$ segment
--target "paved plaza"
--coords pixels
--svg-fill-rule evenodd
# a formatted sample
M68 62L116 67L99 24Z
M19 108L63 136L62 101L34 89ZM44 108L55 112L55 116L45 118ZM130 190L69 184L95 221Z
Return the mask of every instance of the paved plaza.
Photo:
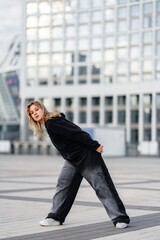
M14 155L0 155L0 239L11 240L66 240L120 240L160 240L160 159L152 157L140 158L110 158L104 159L107 165L120 196L126 206L127 212L131 218L131 223L127 229L116 229L113 225L100 202L92 189L84 179L75 202L63 226L41 227L39 221L45 218L50 209L53 195L56 188L56 182L64 160L60 156Z

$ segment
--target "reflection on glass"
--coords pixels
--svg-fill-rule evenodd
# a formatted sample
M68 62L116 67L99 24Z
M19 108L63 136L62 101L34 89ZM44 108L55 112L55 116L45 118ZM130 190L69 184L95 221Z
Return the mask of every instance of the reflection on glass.
M144 32L143 35L143 43L151 43L152 42L153 34L151 31L147 31L149 32Z
M75 37L76 33L75 26L67 26L66 29L66 37Z
M27 29L26 32L26 36L27 40L35 40L37 37L37 29Z
M151 129L149 128L145 128L144 131L144 141L151 141Z
M152 46L150 45L144 45L143 48L143 56L146 57L150 57L152 55L153 51Z
M101 49L102 45L102 39L100 38L93 38L92 41L92 46L91 44L92 49Z
M54 27L52 30L52 35L53 39L62 38L63 36L63 27Z
M53 1L52 2L52 10L54 13L61 12L64 10L64 6L63 1L59 0L55 0Z
M87 98L85 97L81 97L83 98L79 98L79 106L84 107L82 106L87 106Z
M80 12L78 16L79 16L79 23L85 23L89 21L89 12Z
M117 45L118 47L122 47L127 46L127 35L118 35L117 40Z
M78 75L81 75L79 76L83 75L87 75L87 66L79 66L78 71Z
M105 4L108 5L115 5L117 2L117 0L105 0Z
M91 61L94 62L100 62L101 60L101 51L92 51L91 54Z
M105 123L107 123L108 124L113 122L113 112L108 110L109 111L105 111Z
M92 6L95 7L101 7L103 3L103 1L101 0L96 1L98 0L92 0Z
M49 68L47 67L41 67L40 69L39 67L38 74L39 78L47 78L49 74Z
M40 41L39 44L38 48L38 52L49 52L50 48L50 44L49 41Z
M61 53L54 53L52 56L52 64L55 65L59 65L63 64L63 54Z
M133 17L139 17L140 15L140 6L138 5L133 5L132 7L131 5L130 12L130 16Z
M125 20L122 20L118 21L118 31L121 32L126 32L127 30L127 21Z
M113 76L114 74L114 70L115 68L114 63L107 63L104 68L104 75L109 76Z
M144 3L143 6L143 14L151 14L152 12L152 5L154 5L150 2L148 3Z
M79 50L88 50L89 46L89 39L79 39Z
M110 33L114 33L114 22L106 22L105 30L107 34Z
M130 76L130 82L139 82L141 80L138 74L133 74L133 72Z
M78 57L78 61L81 62L86 62L88 57L88 55L86 51L81 51L83 52L79 52Z
M152 17L150 16L145 16L143 19L143 27L146 28L151 28L152 26Z
M127 16L127 8L125 7L121 7L119 8L118 9L118 16L119 20L121 18L126 18Z
M26 25L26 26L31 28L32 27L37 27L38 25L38 20L36 16L29 16L28 18L27 16Z
M52 16L52 25L54 26L58 25L62 25L63 23L63 18L64 18L63 14L59 13L55 14Z
M37 49L37 42L33 41L34 42L29 42L25 45L27 45L26 48L26 52L29 53L36 53Z
M138 131L138 129L131 129L131 143L133 143L137 144L138 142L139 137L137 136L139 136Z
M126 59L128 57L128 53L127 48L118 48L117 51L117 55L118 59Z
M101 68L100 64L94 64L93 66L92 64L92 68L91 71L92 75L100 75L101 69Z
M137 95L131 95L130 100L131 106L134 107L138 107L139 103L139 96Z
M113 36L106 36L105 41L105 47L108 48L113 48L115 43L115 37Z
M105 61L111 62L109 61L114 61L115 57L115 51L113 49L109 49L105 51L105 57L104 55Z
M160 107L160 94L157 94L156 97L156 105L159 109Z
M139 57L139 47L137 46L133 47L131 47L130 50L130 57L133 59L138 59Z
M67 65L65 68L65 72L67 77L71 77L72 76L73 78L74 74L74 66Z
M102 24L96 23L98 24L92 24L92 34L94 35L98 35L102 34Z
M102 19L102 12L100 11L95 11L93 12L92 13L92 21L95 22L95 21L100 22Z
M114 20L114 17L115 9L111 8L109 10L108 8L105 12L105 19L108 20Z
M117 0L117 4L127 4L128 0Z
M139 67L140 65L138 61L132 61L130 64L130 72L133 73L139 73Z
M143 101L144 105L151 105L152 103L152 95L150 94L145 94L143 97Z
M55 64L52 68L52 75L53 83L54 85L61 84L61 78L62 80L64 70L62 66L55 66Z
M27 55L26 60L27 67L28 66L35 66L37 63L37 59L35 54L29 54L31 55Z
M61 40L55 40L52 42L53 50L55 52L64 50L63 49L63 41Z
M78 30L80 38L81 37L90 35L89 34L89 29L88 25L79 25L79 32Z
M132 30L136 30L140 28L140 19L138 18L132 18L130 22L130 29Z
M140 41L140 38L139 33L134 33L130 35L130 44L133 45L139 45Z
M117 68L117 73L120 74L127 74L127 63L125 62L119 62Z
M126 111L124 110L119 110L118 113L118 124L123 124L121 125L125 124L126 118Z
M41 65L49 65L49 55L47 54L39 54L38 59L38 64Z
M30 78L35 79L36 77L36 68L29 68L31 67L27 68L27 73L26 71L27 78Z
M87 7L87 10L90 6L90 1L82 0L80 2L79 0L79 5L80 9L86 9Z
M147 60L143 61L143 68L142 66L143 72L151 72L152 70L152 61L150 60Z
M69 52L65 54L65 63L67 64L71 64L75 62L75 56L74 52Z
M148 3L143 4L143 27L146 28L152 27L152 10L153 4L150 2Z
M51 7L48 1L43 1L45 2L40 2L39 5L39 10L40 14L46 13L50 13L51 9Z
M65 50L68 51L74 51L75 49L75 40L73 40L69 39L71 40L66 40L65 43Z
M66 13L64 17L65 23L66 25L71 24L73 24L74 26L75 22L75 13L67 13L67 15Z
M38 31L39 40L40 39L50 39L50 28L46 27L48 28L40 28Z
M126 104L126 96L118 96L118 106L125 106Z
M86 111L80 111L79 114L79 123L86 123L87 121L87 115Z
M48 15L41 15L39 18L39 27L43 27L51 25L50 24L50 16Z
M105 106L113 106L113 97L111 96L107 96L109 97L105 97Z
M157 44L156 47L155 54L156 56L160 56L160 44Z
M37 3L33 2L34 3L31 2L27 4L27 14L33 14L37 13L38 7Z

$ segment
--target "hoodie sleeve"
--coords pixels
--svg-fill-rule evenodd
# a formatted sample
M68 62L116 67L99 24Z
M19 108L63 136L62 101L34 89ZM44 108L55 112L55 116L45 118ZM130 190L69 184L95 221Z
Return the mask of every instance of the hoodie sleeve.
M90 135L75 124L69 121L62 117L56 117L58 118L53 118L46 121L45 125L48 132L48 133L50 132L51 134L63 136L67 138L80 144L83 144L87 146L96 150L100 145L97 141L93 140Z

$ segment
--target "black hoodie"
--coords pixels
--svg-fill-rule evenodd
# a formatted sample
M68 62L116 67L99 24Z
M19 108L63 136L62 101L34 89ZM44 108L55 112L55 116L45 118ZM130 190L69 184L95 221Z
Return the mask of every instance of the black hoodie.
M88 148L92 149L96 151L96 150L100 145L98 142L93 140L89 134L81 129L80 127L66 119L64 114L62 113L61 112L61 117L54 117L50 119L49 119L45 122L45 126L49 136L53 144L61 154L63 158L69 161L76 160L76 159L82 151L83 151Z

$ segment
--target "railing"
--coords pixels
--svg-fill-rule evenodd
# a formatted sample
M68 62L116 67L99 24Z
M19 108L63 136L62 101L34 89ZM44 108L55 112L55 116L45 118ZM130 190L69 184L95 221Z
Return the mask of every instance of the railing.
M40 142L20 141L13 141L11 144L11 153L14 154L29 154L46 155L53 155L58 154L58 152L54 147L53 145L47 142Z

